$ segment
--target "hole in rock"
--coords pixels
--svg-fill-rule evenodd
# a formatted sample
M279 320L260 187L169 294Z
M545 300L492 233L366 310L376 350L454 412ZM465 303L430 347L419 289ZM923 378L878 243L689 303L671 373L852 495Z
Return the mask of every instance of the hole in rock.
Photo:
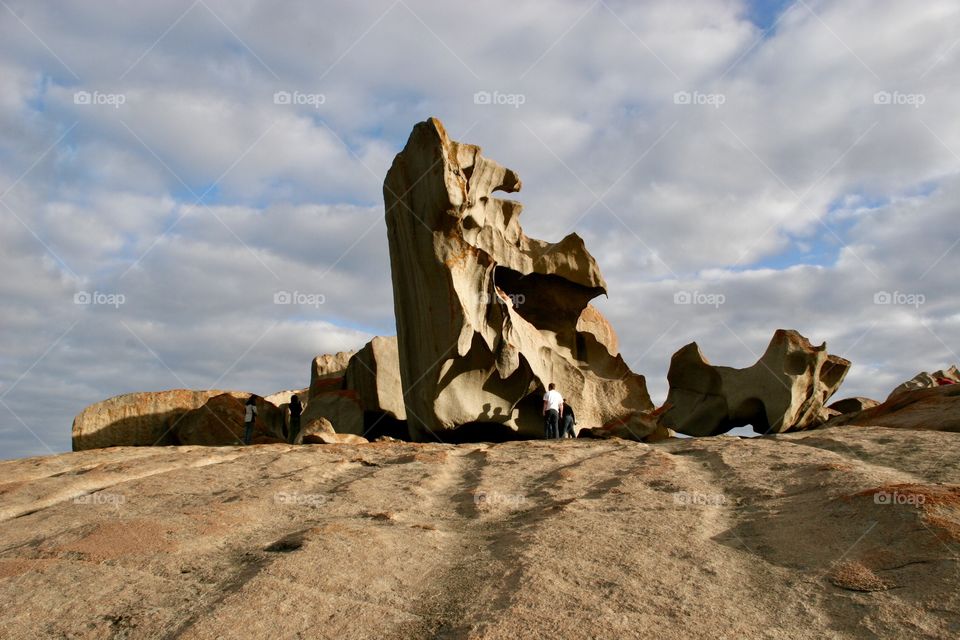
M808 357L802 353L791 353L787 355L784 366L785 372L790 375L802 375L808 369Z
M838 384L848 367L842 364L826 361L821 368L820 375L821 380L827 387L832 387Z
M548 274L532 273L526 275L504 266L496 266L494 273L494 284L509 297L519 315L539 329L551 330L559 334L572 337L581 313L591 299L603 292L599 288L590 288L576 284L562 277Z
M733 413L730 420L725 423L717 430L717 434L725 433L735 428L747 426L751 426L754 432L762 434L768 432L770 427L766 414L765 406L759 398L749 398L741 403Z

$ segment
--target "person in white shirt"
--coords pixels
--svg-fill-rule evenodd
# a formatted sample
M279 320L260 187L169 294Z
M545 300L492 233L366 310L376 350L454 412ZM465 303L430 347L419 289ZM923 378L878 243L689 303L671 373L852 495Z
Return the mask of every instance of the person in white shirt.
M249 445L251 444L254 431L254 427L257 413L256 401L258 396L252 394L248 399L245 406L245 421L244 444Z
M545 439L556 439L560 437L559 426L559 417L562 412L564 403L563 397L556 389L555 384L551 382L548 386L548 390L544 396L543 401L543 414L545 418Z

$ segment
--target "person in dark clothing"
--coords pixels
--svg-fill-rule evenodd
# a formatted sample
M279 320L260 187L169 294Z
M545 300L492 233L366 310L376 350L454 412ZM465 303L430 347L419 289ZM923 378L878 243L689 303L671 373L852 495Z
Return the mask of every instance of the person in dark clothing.
M290 444L294 444L300 432L300 419L303 408L298 396L295 394L291 396L289 405L290 417L288 435L288 441Z
M252 394L248 399L245 406L245 421L244 444L249 445L251 444L254 431L255 421L257 413L256 401L258 396Z
M560 438L566 438L564 437L575 438L576 436L574 426L576 423L574 412L571 406L565 402L563 406L561 421Z
M555 439L560 437L559 424L559 416L563 409L563 399L561 394L557 391L554 383L549 383L548 390L543 399L543 408L542 413L545 418L545 439Z

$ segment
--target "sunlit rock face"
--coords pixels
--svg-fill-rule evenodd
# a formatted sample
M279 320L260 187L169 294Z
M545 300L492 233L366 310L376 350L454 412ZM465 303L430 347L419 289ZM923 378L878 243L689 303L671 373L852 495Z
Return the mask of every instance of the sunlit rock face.
M816 347L794 330L777 330L762 357L752 366L742 369L710 365L695 342L688 344L673 355L667 377L670 387L665 406L670 407L659 420L664 427L692 436L709 436L726 432L736 427L750 425L759 433L777 433L806 429L824 423L826 403L840 386L850 367L848 360L827 353L825 343Z
M643 376L632 373L617 351L616 335L606 321L588 302L607 291L597 263L574 233L555 243L528 238L518 222L522 207L518 202L494 197L493 192L519 192L522 183L516 173L483 156L480 147L451 140L439 120L432 119L416 124L403 151L397 155L387 175L384 190L403 393L412 437L419 440L456 438L455 430L486 438L542 434L541 401L545 386L553 381L575 409L580 426L598 426L626 413L652 408Z

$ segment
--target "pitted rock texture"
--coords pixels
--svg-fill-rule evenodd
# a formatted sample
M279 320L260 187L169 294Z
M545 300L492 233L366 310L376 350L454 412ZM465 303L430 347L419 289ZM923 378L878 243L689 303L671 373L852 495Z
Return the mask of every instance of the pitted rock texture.
M909 380L896 387L888 396L888 400L903 392L908 391L931 388L960 383L960 370L954 365L947 369L943 369L932 372L921 372Z
M113 448L0 463L0 637L13 640L128 638L207 640L222 638L420 638L529 639L635 638L660 640L920 638L954 640L960 633L960 439L948 432L845 427L750 439L727 437L677 440L651 445L615 439L448 445L387 442L357 445Z
M541 410L543 390L552 381L577 409L579 424L598 426L631 412L652 409L643 376L633 373L618 354L614 330L588 302L607 290L598 266L579 236L571 234L554 244L525 236L518 221L522 208L519 202L495 197L494 192L518 192L522 183L516 173L483 156L480 147L451 140L440 121L431 119L416 125L404 149L396 157L383 183L398 335L399 360L407 417L414 440L457 438L447 433L458 428L480 440L517 432L532 437L543 434Z
M758 433L779 433L811 428L823 423L830 412L823 411L827 401L840 386L850 366L850 361L827 353L825 344L815 347L795 330L777 330L760 360L751 367L740 369L711 365L703 355L696 343L690 343L673 355L668 373L669 390L666 403L670 407L661 418L662 425L677 432L693 436L706 436L724 433L734 428L749 425Z

